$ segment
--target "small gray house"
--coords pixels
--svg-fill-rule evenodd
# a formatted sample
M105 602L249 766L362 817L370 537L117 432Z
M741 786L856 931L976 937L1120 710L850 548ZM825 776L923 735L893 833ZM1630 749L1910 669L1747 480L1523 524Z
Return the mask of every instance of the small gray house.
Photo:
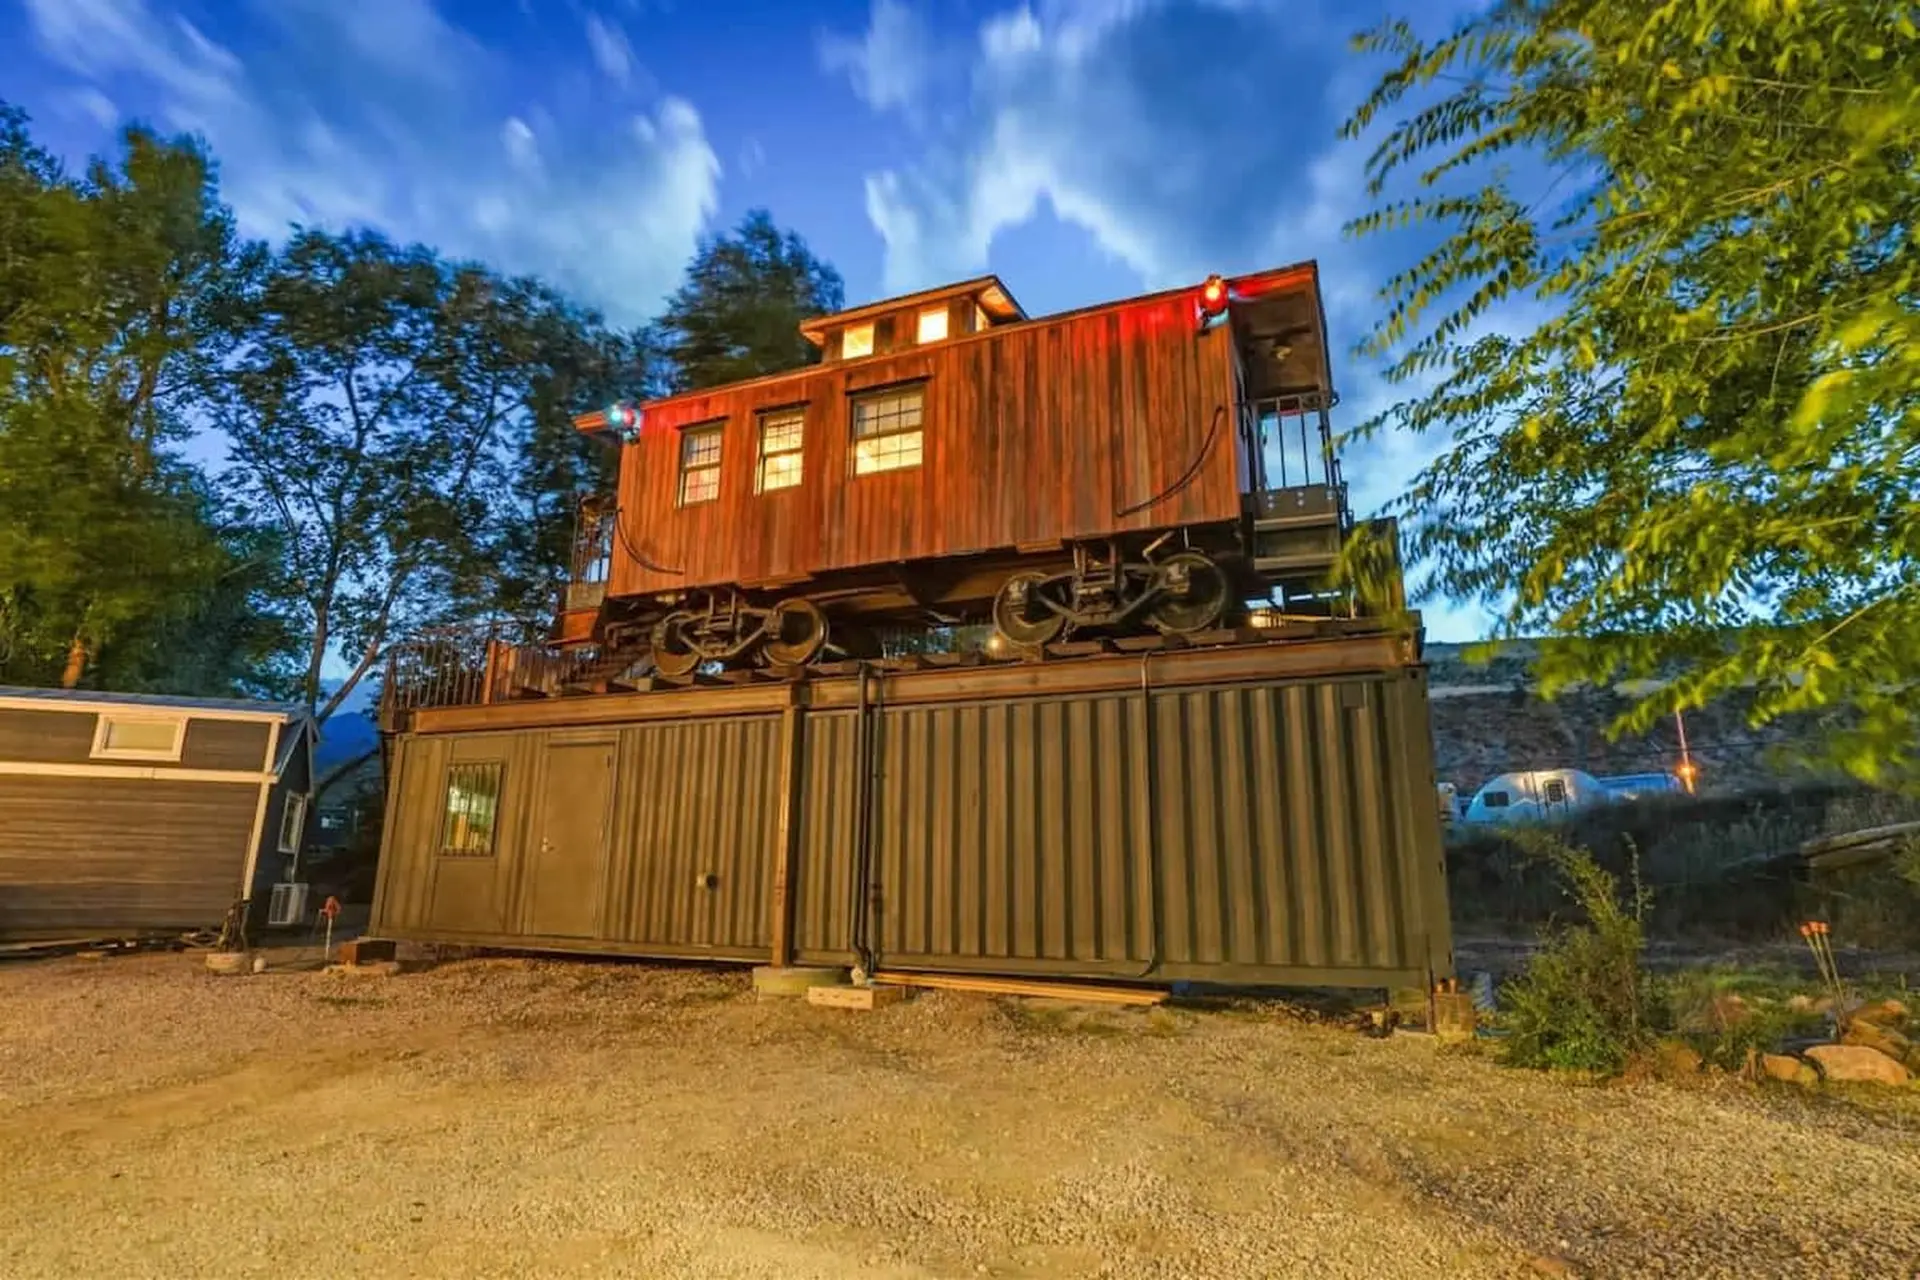
M273 885L295 879L311 801L313 728L300 709L256 702L0 687L0 942L130 936L218 928L234 900L251 898L250 926L263 925Z

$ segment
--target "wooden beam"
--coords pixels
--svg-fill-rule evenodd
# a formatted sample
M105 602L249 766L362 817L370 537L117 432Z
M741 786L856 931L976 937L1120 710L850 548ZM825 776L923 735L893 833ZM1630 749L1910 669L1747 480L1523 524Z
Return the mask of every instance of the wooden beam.
M803 713L800 707L790 704L782 713L780 749L779 809L776 823L775 862L773 879L770 964L784 968L792 963L794 910L792 890L798 858L800 827L800 789L804 783L802 756Z
M1157 1005L1167 1001L1168 993L1163 991L1027 980L889 971L873 974L874 983L986 994L1007 995L1129 1005Z

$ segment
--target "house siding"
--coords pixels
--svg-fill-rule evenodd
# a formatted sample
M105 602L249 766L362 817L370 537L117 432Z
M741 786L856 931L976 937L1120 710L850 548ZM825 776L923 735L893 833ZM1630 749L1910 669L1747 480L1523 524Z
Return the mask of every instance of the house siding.
M128 708L125 714L140 716L189 716L180 760L128 762L159 770L186 769L257 773L271 766L265 755L272 725L260 720L225 720L194 716L190 710L177 711L143 706ZM46 764L119 763L111 760L94 761L91 752L100 713L93 710L49 710L0 707L0 761Z
M238 892L258 802L259 784L86 777L0 776L0 939L10 940L217 927Z

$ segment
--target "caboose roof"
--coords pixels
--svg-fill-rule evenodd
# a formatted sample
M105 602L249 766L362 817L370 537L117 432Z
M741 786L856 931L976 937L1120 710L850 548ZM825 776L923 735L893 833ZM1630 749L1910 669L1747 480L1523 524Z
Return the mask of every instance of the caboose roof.
M1284 363L1289 359L1304 360L1328 391L1332 391L1324 310L1320 301L1318 263L1312 259L1227 279L1235 295L1236 327L1245 343L1254 343L1267 359ZM984 340L1011 324L1044 324L1108 309L1155 303L1190 291L1197 286L1188 285L1130 298L1097 303L1039 317L1028 317L995 275L987 276L886 300L805 322L800 331L817 345L824 345L825 332L914 306L974 294L997 323L987 332L960 335L943 346ZM648 412L672 403L821 375L823 366L814 364L769 374L735 383L680 392L643 403ZM576 431L597 436L608 432L605 412L595 409L572 419ZM1271 394L1269 371L1262 364L1250 370L1249 393L1257 396ZM861 358L897 359L897 352ZM986 301L992 290L993 307Z
M879 301L806 321L799 326L801 334L816 347L823 347L830 331L905 309L970 297L994 320L1004 323L1026 320L1028 316L997 276L987 275L965 281Z

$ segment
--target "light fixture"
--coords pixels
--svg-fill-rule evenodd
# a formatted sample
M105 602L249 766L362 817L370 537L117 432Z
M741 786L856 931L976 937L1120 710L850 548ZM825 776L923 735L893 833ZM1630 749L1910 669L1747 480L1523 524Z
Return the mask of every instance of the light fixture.
M638 406L622 402L618 402L608 405L603 412L608 427L625 442L630 443L637 439L640 432L642 413Z
M1220 275L1216 274L1208 277L1201 287L1199 298L1202 312L1209 317L1215 317L1225 312L1229 301L1229 290L1226 282Z

